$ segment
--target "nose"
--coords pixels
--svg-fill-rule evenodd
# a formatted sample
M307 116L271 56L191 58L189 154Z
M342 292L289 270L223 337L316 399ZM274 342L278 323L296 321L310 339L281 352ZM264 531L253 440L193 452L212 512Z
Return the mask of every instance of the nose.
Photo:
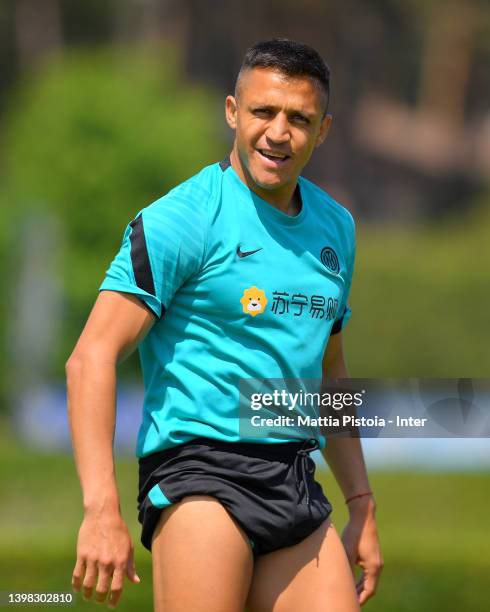
M266 134L267 138L273 142L279 144L283 143L288 142L290 138L289 127L288 121L286 116L280 112L269 122L268 127Z

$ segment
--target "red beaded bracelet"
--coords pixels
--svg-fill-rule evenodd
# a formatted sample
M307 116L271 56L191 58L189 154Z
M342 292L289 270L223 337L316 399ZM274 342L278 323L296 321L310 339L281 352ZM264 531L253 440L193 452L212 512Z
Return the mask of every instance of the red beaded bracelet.
M347 504L351 501L357 498L360 498L368 495L372 495L373 494L370 490L369 492L367 492L355 495L345 500L346 505Z

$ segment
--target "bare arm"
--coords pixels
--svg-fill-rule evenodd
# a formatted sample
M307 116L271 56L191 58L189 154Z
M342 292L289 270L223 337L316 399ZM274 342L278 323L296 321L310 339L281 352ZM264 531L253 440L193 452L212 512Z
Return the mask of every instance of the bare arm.
M375 518L376 505L373 495L367 495L348 502L349 521L342 535L344 546L352 568L356 563L363 568L363 573L357 584L359 603L364 604L375 592L383 562L380 551ZM363 455L360 439L347 437L330 437L322 452L343 494L346 499L371 490ZM323 359L323 375L325 379L348 378L349 376L345 361L342 342L342 332L330 337Z
M346 499L357 494L370 491L370 487L362 451L361 443L359 438L333 437L329 439L323 454ZM342 338L341 332L330 337L323 359L323 375L325 379L349 378L343 351ZM351 507L358 506L361 502L374 508L375 506L373 497L359 498L359 502Z
M74 589L78 590L83 586L84 598L91 598L93 589L97 584L96 601L104 601L110 588L109 606L116 605L120 596L125 575L134 582L139 582L133 563L133 548L127 528L120 514L119 499L115 475L113 452L113 442L115 425L116 365L131 353L149 330L155 319L134 296L108 291L100 293L83 331L66 365L69 418L76 465L83 493L84 517L79 534L77 546L77 560L72 579Z

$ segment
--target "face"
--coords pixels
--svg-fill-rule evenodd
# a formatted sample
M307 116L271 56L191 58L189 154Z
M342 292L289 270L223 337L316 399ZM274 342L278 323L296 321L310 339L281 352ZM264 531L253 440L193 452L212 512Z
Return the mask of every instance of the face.
M280 199L282 195L292 194L298 177L311 156L314 149L322 143L326 136L332 119L330 115L324 116L325 99L318 86L309 77L291 78L275 70L259 68L244 71L238 85L237 97L228 96L226 100L226 116L228 124L237 132L232 155L232 161L238 173L248 186L266 200Z

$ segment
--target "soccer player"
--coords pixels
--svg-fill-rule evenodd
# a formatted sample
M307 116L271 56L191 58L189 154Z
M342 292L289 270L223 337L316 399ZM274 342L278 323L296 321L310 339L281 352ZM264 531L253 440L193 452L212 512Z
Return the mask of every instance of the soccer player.
M84 516L79 535L72 584L87 597L116 606L126 577L137 584L132 542L120 510L113 458L116 365L139 346L145 389L143 419L136 444L140 470L139 515L143 544L152 554L154 599L156 612L211 612L267 611L352 612L374 594L382 565L375 519L375 507L358 438L325 438L300 431L287 439L270 429L248 438L238 424L239 381L245 379L299 379L348 377L342 346L342 331L351 313L347 304L354 259L354 224L349 212L300 174L314 150L326 137L333 117L328 114L329 70L316 51L305 45L281 38L256 44L247 51L236 84L235 95L226 97L226 120L236 134L231 156L206 168L140 212L127 227L120 250L108 270L92 312L67 365L68 402L74 452L83 493ZM330 519L331 507L315 477L311 451L320 447L347 501L350 517L341 539ZM356 586L352 573L355 563L364 569Z

